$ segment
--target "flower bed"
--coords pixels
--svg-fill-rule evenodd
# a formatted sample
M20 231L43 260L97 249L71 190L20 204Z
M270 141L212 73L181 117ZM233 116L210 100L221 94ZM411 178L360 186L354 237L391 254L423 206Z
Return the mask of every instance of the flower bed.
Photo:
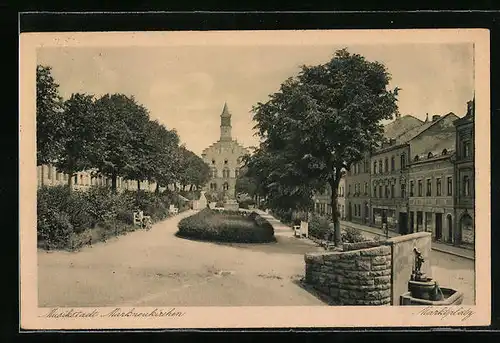
M243 212L227 211L220 212L208 209L204 209L196 214L181 220L178 226L179 230L177 234L180 237L190 238L210 241L242 243L263 243L275 241L274 230L270 223L255 212L247 213Z

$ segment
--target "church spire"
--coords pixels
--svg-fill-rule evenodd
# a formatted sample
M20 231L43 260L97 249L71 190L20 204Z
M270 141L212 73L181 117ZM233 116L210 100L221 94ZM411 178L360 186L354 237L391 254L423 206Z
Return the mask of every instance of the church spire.
M224 106L222 112L220 116L221 117L220 134L221 132L220 139L221 141L226 140L231 140L231 115L228 108L227 104L225 101Z

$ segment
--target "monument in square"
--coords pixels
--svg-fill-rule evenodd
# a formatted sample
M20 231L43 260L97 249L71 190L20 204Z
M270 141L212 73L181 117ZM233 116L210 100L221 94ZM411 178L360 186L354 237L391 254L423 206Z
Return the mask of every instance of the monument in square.
M225 210L238 210L238 203L236 199L235 185L242 165L242 157L248 153L248 150L235 139L233 139L231 131L232 127L231 122L231 114L226 103L225 103L220 116L220 139L202 151L202 157L205 162L210 167L211 173L209 181L204 187L204 191L219 202L223 202Z

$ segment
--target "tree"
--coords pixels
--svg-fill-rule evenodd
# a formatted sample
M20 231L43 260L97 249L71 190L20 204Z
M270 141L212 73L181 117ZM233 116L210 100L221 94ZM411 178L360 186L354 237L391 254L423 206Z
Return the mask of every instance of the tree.
M207 183L210 177L210 170L207 164L198 156L194 153L183 146L179 147L180 156L180 160L179 167L180 167L178 180L184 191L186 185L190 185L191 191L193 190L193 186L198 188Z
M145 146L146 126L149 120L149 115L147 110L141 105L137 104L134 98L121 94L107 94L95 101L95 107L96 119L99 124L96 136L96 149L93 151L91 159L94 165L98 168L99 172L111 178L112 184L112 190L116 191L117 176L122 176L132 180L144 180L147 176L143 168L145 164L144 159L147 155Z
M62 103L62 99L59 93L59 86L55 81L51 73L51 67L47 66L38 65L36 71L36 127L37 149L37 165L51 163L57 159L57 155L60 150L60 138Z
M337 192L342 171L350 168L351 164L360 161L365 153L378 146L383 138L382 120L391 118L397 111L397 95L398 89L388 90L390 75L382 63L368 61L360 54L351 54L345 49L335 51L333 58L325 64L314 66L302 66L300 74L283 82L279 91L271 95L266 103L259 103L253 107L254 117L261 142L255 163L259 162L266 167L266 190L274 201L295 199L306 206L305 198L311 198L313 191L323 189L325 182L332 188L331 200L332 218L335 229L335 244L339 245L341 240L337 202Z
M146 144L148 147L147 155L144 161L145 175L147 175L148 179L156 182L156 191L158 194L160 185L166 186L172 182L175 182L179 160L178 152L179 138L175 130L167 130L163 125L156 121L150 121L147 126L147 135Z
M94 147L97 122L94 113L94 109L93 96L77 93L70 96L72 97L64 102L64 110L61 122L59 146L58 158L54 163L58 171L68 174L68 183L70 192L72 188L72 180L75 173L92 167L89 157Z

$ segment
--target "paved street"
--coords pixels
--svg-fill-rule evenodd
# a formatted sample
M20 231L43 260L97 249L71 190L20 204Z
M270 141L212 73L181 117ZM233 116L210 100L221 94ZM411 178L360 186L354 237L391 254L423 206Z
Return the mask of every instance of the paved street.
M189 211L156 224L150 231L138 231L86 248L77 253L38 251L39 307L69 306L218 306L325 305L322 301L293 282L304 274L303 253L319 249L310 242L292 238L288 227L276 228L278 243L255 245L229 245L192 241L174 237L179 220L194 213Z
M291 229L268 215L264 214L273 224L278 242L266 244L220 244L187 240L175 237L179 220L195 212L189 211L156 224L150 231L137 231L87 248L75 253L38 251L39 307L84 306L247 306L326 305L321 301L295 283L304 273L303 255L308 251L321 251L312 241L294 238ZM460 289L465 295L463 304L474 304L474 261L433 250L431 258L433 276L441 285Z

